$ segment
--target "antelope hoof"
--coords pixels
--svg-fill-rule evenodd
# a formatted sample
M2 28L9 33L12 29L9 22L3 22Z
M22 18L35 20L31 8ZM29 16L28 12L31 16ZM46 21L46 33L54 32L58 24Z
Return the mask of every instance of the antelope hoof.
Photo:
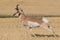
M32 37L36 37L36 35L31 34Z

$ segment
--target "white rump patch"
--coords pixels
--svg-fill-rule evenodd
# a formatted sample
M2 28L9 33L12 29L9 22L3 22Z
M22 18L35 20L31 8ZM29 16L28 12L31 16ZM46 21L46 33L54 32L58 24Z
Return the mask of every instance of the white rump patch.
M48 19L44 17L41 19L46 23L48 23Z
M41 25L40 24L36 22L28 21L28 26L32 27L36 27Z

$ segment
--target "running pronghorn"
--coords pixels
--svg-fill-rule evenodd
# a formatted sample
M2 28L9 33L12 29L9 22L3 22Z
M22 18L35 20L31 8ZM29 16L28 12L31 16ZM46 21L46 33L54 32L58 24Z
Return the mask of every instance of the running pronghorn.
M44 17L38 18L29 17L25 16L23 11L20 7L20 11L17 11L17 13L13 15L16 15L18 13L20 14L18 15L20 20L24 26L28 26L27 27L34 36L37 36L32 32L32 28L36 28L40 27L45 29L55 34L55 33L52 28L49 24L47 18ZM18 10L18 7L17 8Z

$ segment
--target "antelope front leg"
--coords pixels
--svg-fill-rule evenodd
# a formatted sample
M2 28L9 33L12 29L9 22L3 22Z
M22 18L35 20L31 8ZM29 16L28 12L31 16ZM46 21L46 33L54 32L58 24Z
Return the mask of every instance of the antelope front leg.
M32 27L28 27L29 31L32 35L33 37L37 37L36 36L34 33L33 31L32 33Z

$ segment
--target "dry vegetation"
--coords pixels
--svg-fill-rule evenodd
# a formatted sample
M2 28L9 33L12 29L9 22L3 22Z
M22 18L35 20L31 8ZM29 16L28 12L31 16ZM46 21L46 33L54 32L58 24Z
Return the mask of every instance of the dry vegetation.
M28 28L26 28L22 25L21 24L19 19L17 18L0 18L0 40L60 40L60 37L33 37L31 36L29 31L26 29ZM42 14L48 15L52 15L50 14L55 15L60 15L60 0L23 0L23 2L21 6L21 8L25 11L23 12L27 15L29 15L32 16L30 14L36 15L38 16L39 14L44 15ZM0 0L0 15L13 15L11 14L15 13L15 9L14 9L16 5L18 2L21 3L20 0ZM56 34L59 35L60 35L60 17L47 17L49 21L49 24L53 27ZM33 27L33 32L37 34L51 34L51 33L41 28L36 28L34 29ZM29 13L29 14L28 14L28 13Z
M46 39L51 40L60 40L60 37L55 37L57 38L53 37L33 37L31 36L29 31L26 29L28 28L26 28L22 25L21 24L18 18L0 18L0 40L41 40L39 39L44 40L48 40ZM59 35L60 35L60 18L58 17L52 17L48 18L49 20L49 24L53 27L56 34ZM44 34L48 35L51 34L51 33L41 28L36 28L34 29L33 27L33 32L36 34L43 34L44 36Z

